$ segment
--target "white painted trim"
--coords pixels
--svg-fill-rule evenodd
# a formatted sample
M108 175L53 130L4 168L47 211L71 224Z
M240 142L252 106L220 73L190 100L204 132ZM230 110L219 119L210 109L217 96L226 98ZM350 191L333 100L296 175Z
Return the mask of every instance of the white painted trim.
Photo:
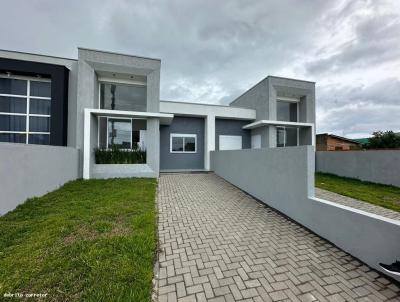
M264 126L272 125L275 126L284 126L303 127L314 127L314 123L293 122L269 120L260 120L243 126L242 129L252 129Z
M175 133L171 133L170 136L170 153L188 154L192 154L197 153L197 134L189 134ZM182 137L183 139L183 150L185 147L185 139L186 137L190 137L195 139L195 151L184 151L186 150L180 151L173 151L172 148L172 139L175 137Z
M132 86L147 86L147 83L145 82L134 80L124 79L114 78L99 76L98 79L99 85L102 83L108 84L106 83L113 84L129 85Z
M204 168L205 170L209 170L211 169L210 158L210 152L215 150L215 140L216 142L215 135L216 130L215 125L215 116L213 115L208 115L205 119L205 127L204 154Z
M83 178L85 179L89 179L90 177L90 170L91 162L90 164L91 156L90 138L91 132L91 110L87 108L84 111L84 130L83 128L84 136L84 140L83 161Z
M0 131L0 133L13 134L37 134L50 135L50 132L30 132L28 133L24 131L2 131L4 130Z
M2 73L0 74L0 78L16 79L23 80L30 80L42 82L51 82L51 79L44 78L38 77L25 76L14 74L11 71L10 75Z
M18 95L8 94L4 94L0 93L0 97L5 97L20 98L27 99L27 95ZM51 97L46 97L34 96L29 97L32 99L49 100L51 101Z
M108 117L116 117L139 118L145 118L143 119L152 118L159 118L160 120L160 124L167 125L171 123L174 116L173 114L160 113L154 112L148 112L128 111L116 110L100 109L96 109L86 108L85 110L89 111L89 113L95 115L93 116Z
M166 113L170 113L178 115L204 117L213 116L217 118L235 119L244 120L256 120L256 111L253 109L244 108L218 105L208 104L189 103L181 102L174 102L160 101L160 112Z

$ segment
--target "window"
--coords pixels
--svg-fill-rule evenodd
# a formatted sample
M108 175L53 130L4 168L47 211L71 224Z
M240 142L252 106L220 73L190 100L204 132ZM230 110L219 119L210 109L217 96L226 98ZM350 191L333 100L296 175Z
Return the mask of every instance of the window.
M176 134L174 133L170 135L170 152L173 153L196 153L197 151L197 135L195 134Z
M142 119L120 118L103 117L99 117L99 129L98 144L99 148L104 149L109 149L115 147L122 149L137 149L146 150L145 140L146 136L146 120Z
M51 81L47 79L41 79L4 75L0 74L0 142L22 143L31 144L43 144L48 145L50 141L51 90Z
M257 149L261 148L261 136L260 134L256 134L251 136L251 148L253 149Z
M298 145L298 128L294 127L277 127L277 147L281 147L296 146Z
M290 102L277 100L277 120L280 121L297 122L298 120L298 103L296 102Z
M116 110L133 111L141 111L139 112L147 111L147 89L146 85L132 85L112 83L100 83L100 109Z
M238 150L242 149L242 136L221 135L220 135L219 138L219 150Z

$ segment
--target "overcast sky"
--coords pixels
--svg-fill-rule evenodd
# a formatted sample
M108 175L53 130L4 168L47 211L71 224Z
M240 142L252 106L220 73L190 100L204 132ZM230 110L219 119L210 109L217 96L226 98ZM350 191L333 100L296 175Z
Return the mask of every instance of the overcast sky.
M365 136L376 130L400 130L400 1L370 0L233 0L220 1L210 0L126 1L74 0L62 1L11 0L2 1L0 35L0 48L77 58L77 46L114 51L162 59L161 81L161 99L226 104L268 75L272 75L310 80L317 82L317 132L326 132L353 137Z

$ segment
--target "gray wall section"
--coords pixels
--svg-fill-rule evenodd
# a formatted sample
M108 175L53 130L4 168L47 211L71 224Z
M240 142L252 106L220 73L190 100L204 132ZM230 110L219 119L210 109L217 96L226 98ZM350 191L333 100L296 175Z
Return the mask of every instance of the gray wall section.
M276 120L276 102L279 97L300 98L299 109L299 122L315 123L315 83L306 81L269 76L235 99L230 105L253 109L257 111L256 120ZM252 134L261 134L261 147L276 147L276 126L263 126L255 131L253 130ZM310 144L312 135L306 131L300 136L300 143L305 144Z
M204 141L204 118L188 117L183 117L175 116L170 126L160 126L160 170L171 170L176 169L189 170L194 169L192 170L204 169L204 148L205 150ZM170 133L189 134L197 134L197 153L170 153Z
M215 146L216 150L219 150L219 135L229 135L242 136L242 148L247 149L251 148L251 135L250 130L246 130L242 129L243 126L249 124L249 121L234 120L224 119L215 119Z
M14 209L18 205L22 203L28 198L42 195L57 188L66 182L78 178L78 150L74 148L64 147L33 145L0 143L0 180L0 214L3 214Z
M358 258L377 270L381 270L378 262L391 263L399 258L400 244L399 236L400 232L400 222L323 200L314 197L314 163L315 153L312 146L296 147L223 151L215 151L211 153L211 166L215 173L266 204L278 210L349 253Z
M372 150L370 151L345 151L341 152L329 151L320 151L316 152L316 171L321 172L330 173L345 177L356 178L361 180L397 186L400 187L400 150Z
M98 108L99 92L98 72L108 72L146 76L147 82L147 112L159 112L160 61L156 59L143 58L121 54L79 48L78 59L78 75L76 112L75 116L76 122L76 146L83 151L84 137L84 108ZM158 175L159 167L159 120L154 118L147 119L147 163L154 173L154 175ZM91 168L93 168L94 154L93 150L97 145L97 118L91 117L92 130L91 133ZM92 171L93 176L101 174L98 170ZM81 158L79 171L82 171L82 160ZM108 168L106 174L111 174L111 168ZM116 175L120 175L119 169L116 169Z

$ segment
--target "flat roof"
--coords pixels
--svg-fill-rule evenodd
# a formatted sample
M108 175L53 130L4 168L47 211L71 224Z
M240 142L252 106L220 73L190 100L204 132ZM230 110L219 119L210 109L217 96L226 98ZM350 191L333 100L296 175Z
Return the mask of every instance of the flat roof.
M0 49L0 51L8 52L12 53L23 54L39 56L43 57L59 59L75 61L77 61L77 59L75 59L64 57L51 55L35 53L31 52L16 51L14 50Z
M158 58L154 58L148 57L135 55L124 53L109 51L96 49L81 47L76 47L79 49L83 50L99 52L112 54L119 55L134 57L139 58L153 60L161 61L162 60Z

